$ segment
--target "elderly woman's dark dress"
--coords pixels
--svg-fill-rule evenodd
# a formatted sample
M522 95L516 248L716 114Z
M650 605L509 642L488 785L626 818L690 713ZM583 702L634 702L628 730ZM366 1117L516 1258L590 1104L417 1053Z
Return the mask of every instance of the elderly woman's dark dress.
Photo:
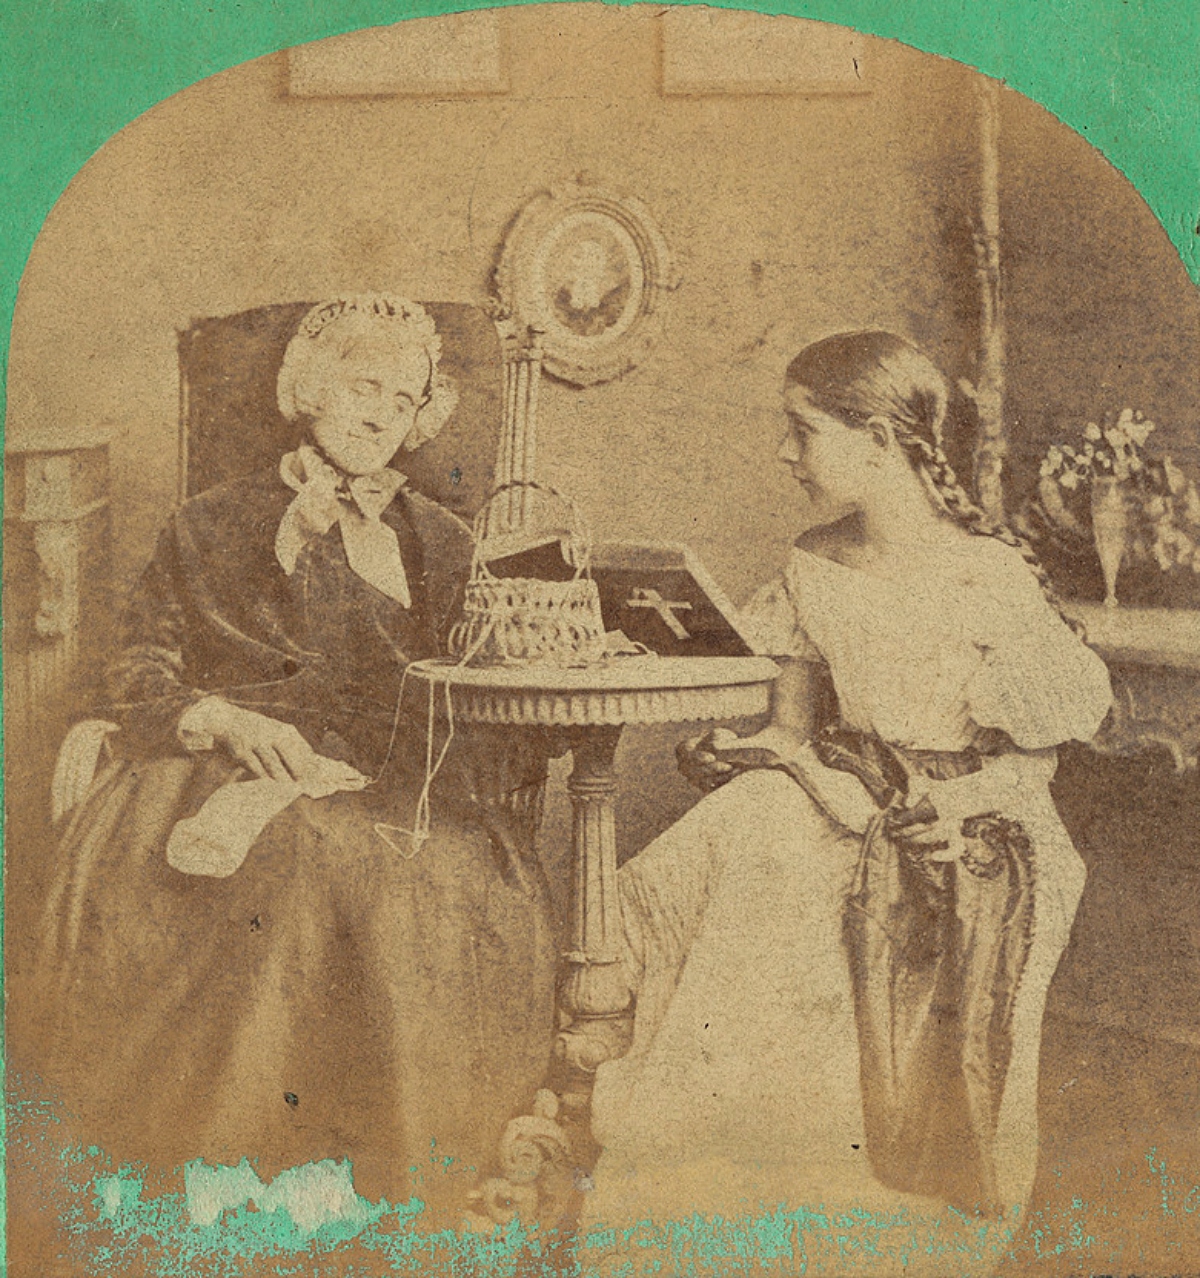
M44 1064L85 1137L115 1156L169 1168L198 1157L233 1164L248 1155L264 1179L289 1166L327 1157L352 1159L359 1193L439 1202L442 1160L483 1169L506 1120L529 1100L546 1066L551 1034L554 947L542 875L532 853L530 821L511 811L536 796L547 758L539 737L495 738L460 724L431 794L431 837L417 849L388 826L411 830L425 772L428 705L419 684L409 681L400 716L395 708L405 665L440 652L468 570L471 540L463 523L436 504L402 488L382 517L397 535L413 599L407 609L350 572L337 525L306 545L290 577L277 563L273 539L294 492L273 472L213 488L186 503L172 520L134 594L102 712L122 725L112 740L117 755L73 817L59 849L46 918L47 949L38 980L56 1029ZM164 849L172 828L237 773L224 751L188 752L177 733L181 712L211 694L297 727L313 748L381 779L364 791L296 799L267 825L238 870L225 879L184 874L168 865Z

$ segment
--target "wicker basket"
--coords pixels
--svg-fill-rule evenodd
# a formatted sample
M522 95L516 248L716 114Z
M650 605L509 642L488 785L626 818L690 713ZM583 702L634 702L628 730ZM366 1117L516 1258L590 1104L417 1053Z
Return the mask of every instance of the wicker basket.
M530 481L514 481L497 489L475 519L472 573L465 592L462 620L451 631L448 650L463 664L475 666L584 666L600 659L604 654L605 634L598 590L590 571L590 539L580 514L572 501L554 490ZM488 569L488 534L497 500L507 497L515 489L534 489L564 503L570 515L570 557L576 571L573 578L565 581L497 577Z

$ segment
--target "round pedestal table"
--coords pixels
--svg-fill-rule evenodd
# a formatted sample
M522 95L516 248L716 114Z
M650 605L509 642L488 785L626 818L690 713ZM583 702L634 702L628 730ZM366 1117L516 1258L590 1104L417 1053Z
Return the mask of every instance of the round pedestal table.
M559 1037L559 1057L588 1072L612 1053L619 1036L613 1025L630 1006L631 996L619 959L619 914L616 883L615 801L618 789L613 760L624 726L725 720L764 713L769 707L770 689L780 670L770 659L755 657L681 657L629 656L578 668L462 666L443 659L411 665L408 676L448 690L456 722L565 729L574 761L568 784L573 810L572 885L569 951L563 956L566 969L560 989L560 1006L572 1022Z

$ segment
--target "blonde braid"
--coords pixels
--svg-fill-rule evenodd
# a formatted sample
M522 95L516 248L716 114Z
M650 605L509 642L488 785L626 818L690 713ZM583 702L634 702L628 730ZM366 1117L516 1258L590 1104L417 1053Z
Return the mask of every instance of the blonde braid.
M895 431L897 440L929 478L943 505L954 520L972 535L991 537L1017 550L1037 581L1048 602L1068 627L1081 638L1087 638L1082 623L1067 615L1044 567L1030 543L1004 523L989 519L984 512L970 497L958 478L940 445L930 443L918 435L902 428Z

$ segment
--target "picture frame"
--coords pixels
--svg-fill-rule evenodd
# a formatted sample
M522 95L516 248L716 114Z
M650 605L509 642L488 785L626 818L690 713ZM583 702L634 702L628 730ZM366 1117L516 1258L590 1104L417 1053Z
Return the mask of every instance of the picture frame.
M613 381L640 364L661 331L664 299L678 284L668 243L644 203L578 180L537 194L520 210L504 242L494 277L501 304L541 336L545 372L579 388Z

